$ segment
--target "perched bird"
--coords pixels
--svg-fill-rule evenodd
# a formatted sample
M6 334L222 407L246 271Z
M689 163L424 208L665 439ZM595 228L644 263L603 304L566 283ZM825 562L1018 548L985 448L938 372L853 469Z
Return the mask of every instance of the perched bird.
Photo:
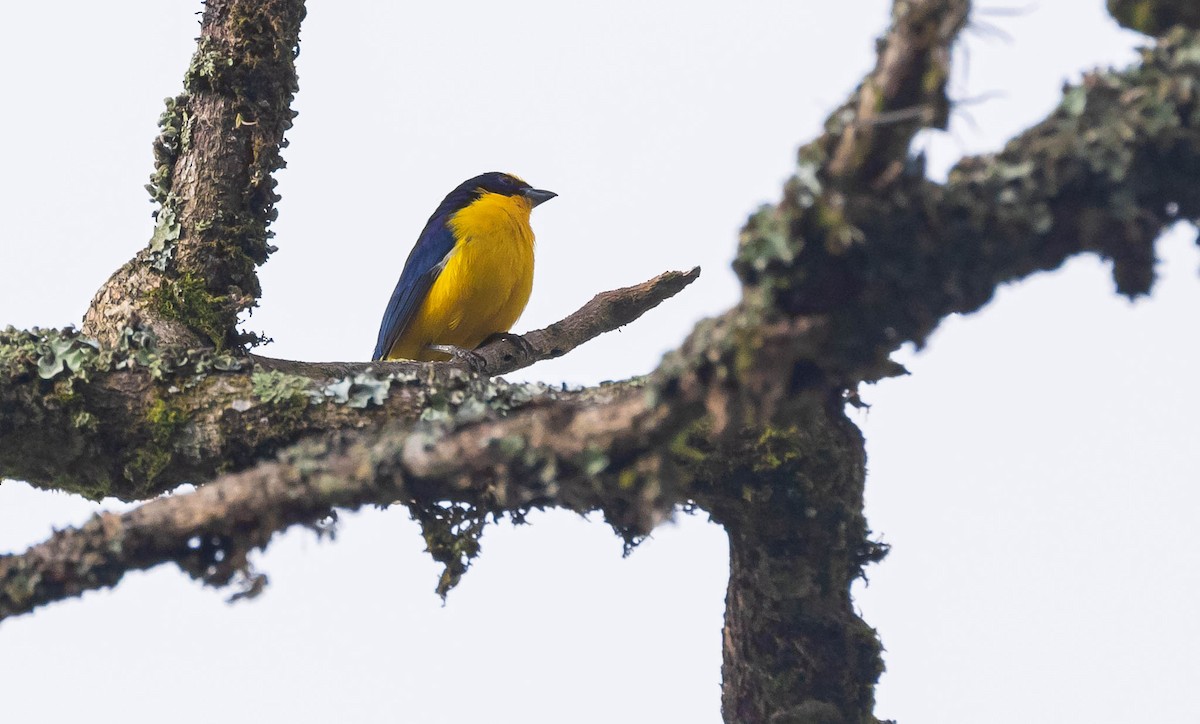
M470 351L494 335L507 333L522 313L531 294L534 262L534 235L529 222L532 208L558 195L532 186L512 174L489 172L465 181L447 195L429 219L411 251L384 314L372 359L446 360L453 356L470 356Z

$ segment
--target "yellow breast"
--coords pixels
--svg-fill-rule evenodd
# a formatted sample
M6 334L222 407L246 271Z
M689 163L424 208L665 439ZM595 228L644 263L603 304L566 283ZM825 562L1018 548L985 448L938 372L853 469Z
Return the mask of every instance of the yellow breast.
M457 241L443 268L411 322L394 345L388 357L421 360L446 360L449 356L426 349L429 344L441 344L473 349L491 334L510 331L526 307L532 288L534 260L534 237L530 224L531 204L525 197L487 193L452 216L449 224Z

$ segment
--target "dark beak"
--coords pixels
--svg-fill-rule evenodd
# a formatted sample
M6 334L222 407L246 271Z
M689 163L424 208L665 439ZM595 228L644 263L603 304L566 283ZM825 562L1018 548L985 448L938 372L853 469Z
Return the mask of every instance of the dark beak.
M534 207L557 196L557 194L550 191L530 188L524 191L523 195L531 201L531 205Z

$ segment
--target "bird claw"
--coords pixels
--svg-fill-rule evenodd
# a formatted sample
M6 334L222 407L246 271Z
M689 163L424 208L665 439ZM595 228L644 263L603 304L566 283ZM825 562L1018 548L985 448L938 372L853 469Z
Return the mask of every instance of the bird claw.
M430 344L427 349L446 354L451 356L453 362L465 364L472 372L479 373L483 373L486 369L487 363L485 358L481 355L471 350L452 345Z
M508 342L519 349L524 356L531 359L536 358L536 351L532 344L522 336L517 334L506 332L496 332L484 339L480 346L486 345L496 341L503 340Z

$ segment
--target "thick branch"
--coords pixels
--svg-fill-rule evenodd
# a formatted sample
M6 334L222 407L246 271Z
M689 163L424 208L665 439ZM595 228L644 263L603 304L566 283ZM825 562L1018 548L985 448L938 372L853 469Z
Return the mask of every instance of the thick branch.
M414 420L423 415L452 413L462 407L478 405L499 414L529 401L537 386L514 386L470 374L450 364L401 362L314 364L257 358L247 359L224 353L160 349L148 334L126 331L113 348L98 348L73 332L0 332L0 477L22 478L36 485L74 491L92 497L148 498L184 482L208 480L224 470L241 470L303 436L394 420ZM526 336L535 353L530 357L503 341L482 349L490 373L507 371L567 352L586 341L632 321L693 281L700 270L667 272L647 282L601 294L562 321Z
M819 335L811 338L803 376L817 384L849 384L884 374L888 355L906 341L921 345L940 320L951 314L974 311L987 302L998 286L1042 270L1055 269L1072 255L1091 251L1112 260L1118 290L1129 295L1145 294L1153 283L1154 239L1175 220L1200 218L1200 104L1193 89L1200 84L1200 34L1178 30L1144 53L1144 63L1126 71L1090 73L1079 86L1067 88L1061 105L1044 121L1011 141L1000 154L963 159L952 171L945 186L926 181L918 158L886 189L863 186L824 187L812 171L801 168L780 205L758 212L746 226L736 267L749 287L748 300L784 315L808 318Z
M384 367L397 378L359 377L357 366L276 366L247 418L238 418L246 370L207 375L180 364L139 361L128 332L120 338L136 370L156 391L137 394L143 413L168 423L166 470L176 471L174 455L192 460L183 441L203 450L206 438L186 429L194 421L169 404L172 387L206 401L215 417L248 428L286 426L289 415L307 422L316 377L346 375L320 394L383 404L384 408L346 420L368 428L292 449L281 460L218 479L195 494L154 501L125 516L105 516L0 563L0 615L116 582L124 571L173 560L210 583L223 584L245 567L245 554L291 523L318 524L332 507L404 501L421 521L434 556L447 563L448 587L478 548L468 531L485 515L552 504L580 511L598 508L629 538L647 530L677 503L693 498L729 529L733 551L725 650L725 712L729 721L871 721L872 688L880 670L878 641L854 613L847 591L862 564L882 557L862 518L863 441L840 413L849 387L896 372L887 355L907 340L920 344L944 316L981 307L999 285L1091 250L1112 258L1119 289L1134 295L1151 286L1154 237L1175 218L1200 218L1200 124L1198 35L1173 30L1137 69L1089 76L1046 121L1013 141L1001 154L963 160L945 185L929 182L908 147L918 129L945 125L947 57L966 16L966 0L898 0L877 67L816 141L805 148L781 204L757 213L747 226L735 266L746 287L742 303L725 315L701 323L640 389L636 382L573 393L504 385L443 365ZM121 385L93 388L92 377L113 380L119 356L96 368L72 340L30 356L18 340L0 348L0 368L25 377L0 385L51 438L99 424L88 406ZM575 333L553 328L529 335L536 356L550 356ZM114 448L131 433L105 428L77 458ZM493 371L524 362L499 345L484 351ZM34 416L30 395L44 402L48 422ZM13 439L15 425L0 418L0 439ZM232 402L215 392L222 384L236 391ZM222 445L234 439L232 431L217 427ZM384 414L407 421L383 428ZM233 463L267 454L268 445Z
M280 460L221 477L194 492L157 499L125 514L101 514L80 528L64 530L22 554L0 557L0 618L27 612L38 606L116 584L126 572L173 561L190 574L214 585L226 585L239 573L249 576L245 557L253 549L265 547L274 533L296 524L316 525L335 509L404 502L415 509L447 502L494 514L510 512L520 515L532 507L559 506L583 513L601 509L612 524L629 535L645 534L686 495L662 470L666 462L659 449L674 423L669 407L653 405L638 386L612 386L582 395L564 396L544 391L528 408L506 419L477 423L449 420L401 427L390 425L367 432L307 442L281 454Z
M855 614L849 589L867 563L881 559L886 549L869 541L863 510L865 459L862 436L837 405L809 407L804 413L804 425L743 429L731 444L695 456L689 466L695 477L696 500L729 532L731 552L724 644L723 707L726 722L873 722L874 685L882 670L881 649L876 633ZM705 452L706 441L691 435L688 443Z
M158 204L157 227L148 247L118 271L96 295L84 319L84 333L108 345L115 344L123 326L150 328L164 345L189 347L212 346L237 348L244 340L236 331L238 313L255 305L260 290L255 269L270 253L268 225L275 217L275 182L271 174L284 165L279 152L294 115L290 107L297 85L294 63L300 25L305 13L304 0L207 0L197 51L184 79L185 93L168 101L155 147L156 169L148 188Z
M948 123L950 103L946 95L946 87L949 79L951 47L966 22L970 5L969 0L917 0L894 3L892 26L885 36L875 69L863 82L848 103L830 118L825 152L830 156L823 169L829 182L853 187L883 184L899 174L907 158L909 145L917 131L924 127L944 129Z

